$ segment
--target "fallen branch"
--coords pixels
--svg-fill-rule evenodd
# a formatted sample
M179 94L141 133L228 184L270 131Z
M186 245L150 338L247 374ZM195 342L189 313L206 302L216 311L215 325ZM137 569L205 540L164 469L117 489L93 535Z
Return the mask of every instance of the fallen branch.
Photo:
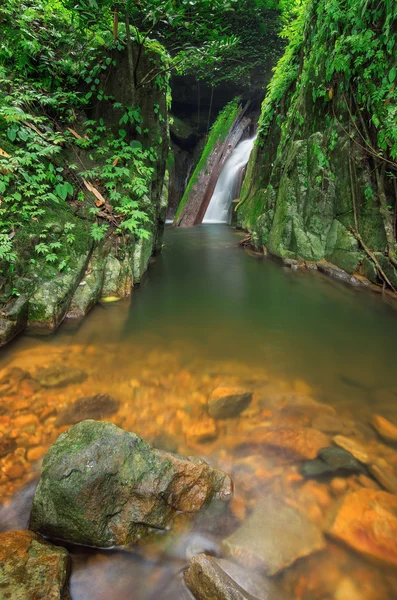
M367 247L361 236L354 228L350 227L349 229L360 244L363 249L375 265L378 272L381 277L386 284L391 288L394 293L397 293L397 291L394 287L382 268L375 256L373 252Z

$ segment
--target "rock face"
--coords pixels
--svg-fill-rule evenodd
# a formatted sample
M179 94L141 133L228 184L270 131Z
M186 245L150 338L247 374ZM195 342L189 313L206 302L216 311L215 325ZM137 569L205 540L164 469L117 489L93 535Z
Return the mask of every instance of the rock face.
M67 588L67 581L69 570L69 557L67 551L63 548L52 545L33 532L27 531L11 531L0 535L0 598L12 600L66 600L70 597Z
M285 598L276 584L256 572L241 568L237 565L226 560L213 558L200 553L192 559L187 570L184 574L185 583L197 600L281 600Z
M328 530L330 535L345 543L357 551L373 559L378 560L397 567L397 497L386 492L367 489L362 489L345 496L341 505Z
M321 532L313 522L295 508L286 504L281 499L269 497L259 502L250 517L229 537L223 543L224 552L246 567L255 568L263 568L267 575L271 576L288 567L297 560L323 548L325 544Z
M218 387L212 393L208 403L208 411L210 416L217 419L232 418L237 416L248 406L252 399L252 393L237 387Z
M232 482L226 474L197 459L183 457L154 449L136 434L126 432L109 423L88 420L79 423L60 436L44 458L40 481L34 498L30 520L30 528L42 534L86 545L105 547L125 545L134 542L151 530L164 530L170 526L176 511L197 512L213 498L227 500L232 496Z

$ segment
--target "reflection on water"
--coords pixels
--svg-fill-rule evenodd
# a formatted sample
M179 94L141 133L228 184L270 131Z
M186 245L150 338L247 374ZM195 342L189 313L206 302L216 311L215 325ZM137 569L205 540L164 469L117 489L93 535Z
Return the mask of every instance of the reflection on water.
M293 507L325 534L324 547L280 571L277 579L292 599L383 600L397 598L396 547L388 537L392 516L379 534L388 559L375 562L352 540L343 540L330 529L329 521L347 495L364 490L385 490L397 495L397 444L378 435L370 422L376 413L393 422L397 420L397 374L393 363L397 348L397 313L371 294L330 281L319 275L288 271L260 257L254 258L235 246L239 235L226 226L205 225L189 229L168 229L162 256L157 258L140 288L134 291L132 300L97 306L82 323L65 323L54 338L21 337L1 352L0 361L0 495L5 503L0 509L0 531L25 527L41 457L60 433L82 418L103 418L140 435L158 447L184 454L198 456L232 474L237 490L231 503L214 516L210 510L197 517L194 523L182 518L172 533L156 537L127 552L97 552L72 549L73 563L71 590L73 600L130 598L144 600L190 598L181 576L189 558L200 551L223 556L222 541L248 520L264 497ZM367 460L363 473L339 473L325 479L303 479L299 471L301 462L314 456L316 443L334 446L335 434L348 439L354 454L365 453ZM253 393L253 400L238 418L214 419L208 415L207 402L215 387L240 386ZM59 387L47 387L43 369L58 366ZM360 525L367 537L372 530L364 507ZM74 371L83 369L85 379L73 382ZM266 553L278 542L264 539Z

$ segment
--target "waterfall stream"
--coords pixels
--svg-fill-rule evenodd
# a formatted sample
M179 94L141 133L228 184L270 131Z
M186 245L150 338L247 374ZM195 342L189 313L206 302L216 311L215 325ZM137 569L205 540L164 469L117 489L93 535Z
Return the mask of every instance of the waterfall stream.
M203 223L230 223L231 204L234 199L238 197L240 189L242 171L246 165L253 147L256 136L239 143L233 151L224 166L218 180L203 220Z

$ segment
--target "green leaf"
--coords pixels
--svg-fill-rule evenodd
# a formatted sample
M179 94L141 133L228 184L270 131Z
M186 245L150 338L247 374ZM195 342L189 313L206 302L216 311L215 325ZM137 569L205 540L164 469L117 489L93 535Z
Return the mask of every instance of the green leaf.
M395 81L397 73L397 71L396 67L393 67L389 72L388 79L389 77L389 82L392 83Z

